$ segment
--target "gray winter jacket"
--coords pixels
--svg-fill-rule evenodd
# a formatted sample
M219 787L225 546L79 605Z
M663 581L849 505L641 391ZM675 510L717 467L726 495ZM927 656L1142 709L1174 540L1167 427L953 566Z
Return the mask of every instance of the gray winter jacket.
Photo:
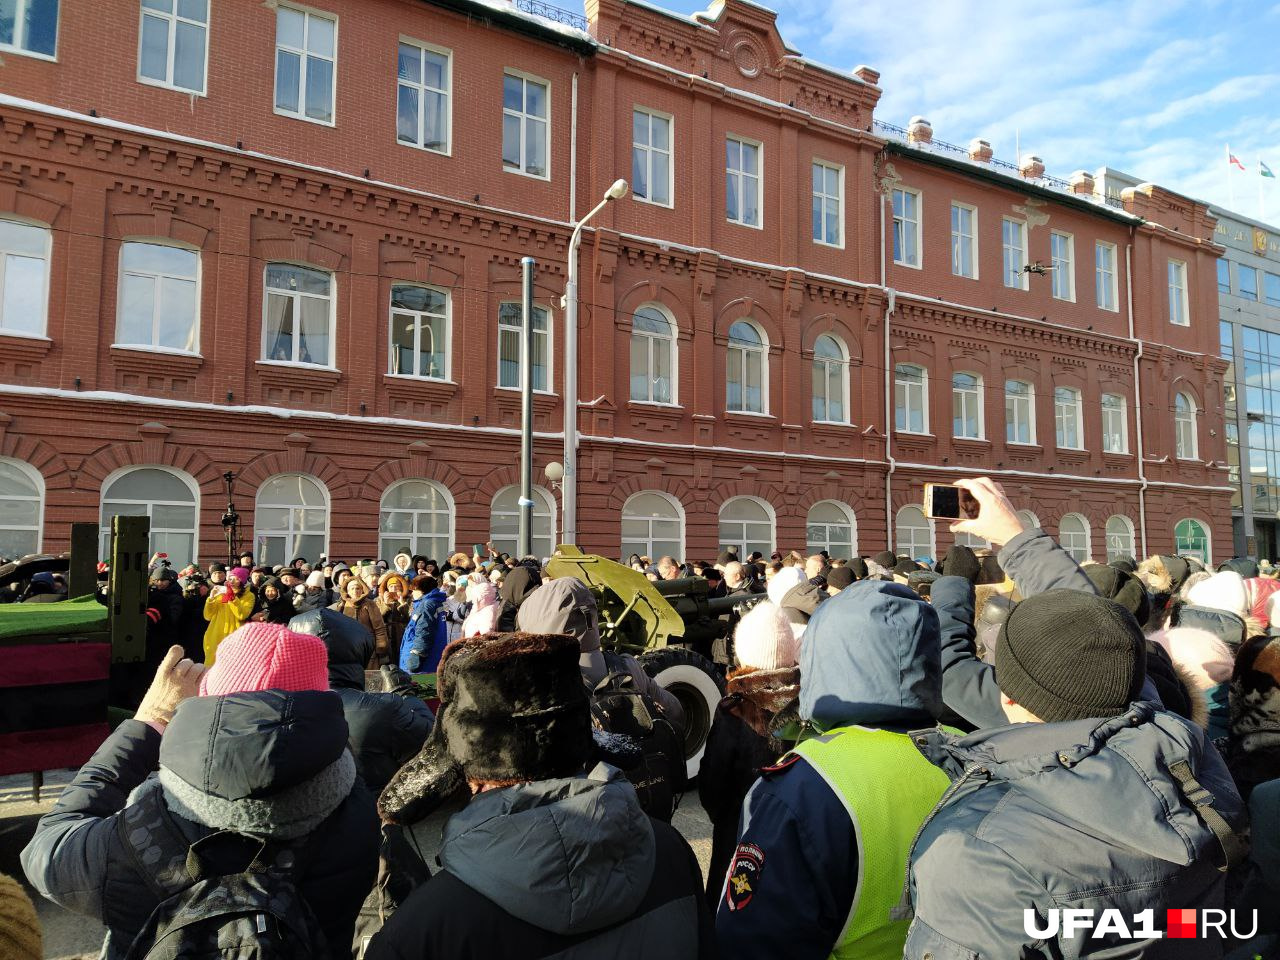
M1135 703L1124 716L1059 724L1015 724L961 738L932 730L915 735L921 751L954 781L915 841L910 865L910 890L915 916L904 953L907 960L958 958L1145 958L1221 956L1222 943L1205 940L1124 940L1115 935L1035 938L1024 931L1024 910L1036 910L1036 925L1043 929L1050 909L1118 909L1128 925L1139 912L1153 908L1155 928L1164 929L1167 908L1223 908L1224 852L1217 837L1178 784L1173 770L1181 761L1207 793L1214 809L1237 831L1246 821L1242 803L1223 761L1198 727L1149 703Z

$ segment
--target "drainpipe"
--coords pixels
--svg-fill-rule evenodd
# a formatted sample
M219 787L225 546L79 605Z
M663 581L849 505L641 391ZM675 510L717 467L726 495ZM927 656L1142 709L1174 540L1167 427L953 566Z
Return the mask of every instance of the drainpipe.
M578 112L578 75L575 71L572 78L571 93L571 131L569 177L569 213L568 220L571 224L576 221L576 176L577 154Z
M1148 556L1145 497L1148 486L1148 481L1145 475L1144 454L1144 437L1142 392L1139 363L1143 356L1143 342L1135 336L1132 276L1131 266L1133 243L1137 228L1131 225L1130 231L1131 235L1130 243L1126 245L1126 289L1129 339L1137 344L1134 359L1135 398L1138 476L1140 481L1139 498L1141 553L1143 557Z
M891 360L890 329L891 318L896 306L896 291L887 287L885 195L881 194L880 213L880 285L887 295L883 329L884 343L884 399L885 421L885 453L888 466L885 481L886 549L894 549L892 490L892 479L896 469L896 462L892 454L893 418L893 373Z

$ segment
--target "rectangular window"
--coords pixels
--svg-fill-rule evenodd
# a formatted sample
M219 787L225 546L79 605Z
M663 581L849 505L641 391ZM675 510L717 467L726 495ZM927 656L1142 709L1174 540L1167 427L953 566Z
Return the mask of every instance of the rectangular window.
M1071 388L1058 387L1054 392L1055 408L1056 446L1063 449L1083 449L1082 432L1081 391Z
M198 334L199 300L198 294L199 252L163 244L131 242L122 245L120 257L120 286L116 340L118 345L195 353L199 353Z
M1128 453L1127 434L1127 419L1126 400L1122 395L1112 394L1102 394L1102 424L1103 450L1110 453L1123 454Z
M953 275L974 279L978 278L977 257L977 209L970 206L953 202L951 208L951 237L952 271Z
M906 189L894 189L892 194L893 210L893 258L895 263L916 268L921 267L920 244L920 216L921 198L918 192Z
M1170 259L1168 263L1168 281L1169 319L1171 324L1183 326L1190 326L1186 279L1186 262ZM1256 277L1255 279L1255 300L1256 298Z
M523 316L521 303L502 303L499 309L499 365L498 386L504 388L521 389ZM550 352L550 317L547 308L535 305L532 310L533 331L532 386L535 391L549 392L551 383Z
M1074 270L1074 237L1070 234L1054 231L1051 234L1052 290L1052 296L1057 299L1075 302Z
M1028 289L1028 275L1025 269L1027 261L1026 223L1008 218L1002 218L1003 282L1005 287L1024 290Z
M59 6L59 0L0 0L0 49L52 58L55 56Z
M1231 294L1230 268L1230 262L1224 258L1217 259L1217 280L1218 290L1220 294Z
M1100 309L1118 311L1118 296L1116 262L1117 249L1114 244L1098 241L1095 244L1095 283L1097 304Z
M907 433L925 433L929 430L926 410L927 398L927 374L923 368L915 365L900 364L895 367L895 430Z
M275 71L275 111L281 114L330 125L334 123L334 106L336 83L336 20L332 17L280 5L277 9L276 64Z
M329 272L285 263L268 263L265 269L265 285L263 337L263 359L278 362L332 366L333 278Z
M814 242L837 247L843 246L843 205L842 200L844 171L842 167L814 161L812 165L812 238Z
M450 152L451 104L451 53L446 50L402 40L398 46L397 69L397 142L444 154Z
M762 146L757 143L729 135L726 139L726 219L731 222L758 228L762 227L762 169L761 158Z
M503 166L506 171L549 180L549 84L545 81L508 70L504 75L503 114Z
M671 207L673 190L672 177L672 120L670 116L636 107L633 111L632 174L631 188L633 196L638 200Z
M1239 288L1238 295L1245 299L1258 300L1258 271L1254 268L1237 264L1237 273Z
M141 0L138 70L139 80L202 95L205 91L208 30L208 0Z
M449 296L447 292L433 288L409 285L394 285L391 292L390 341L390 374L444 380L449 378Z
M51 234L48 228L15 221L0 219L0 333L7 333L45 336L46 322Z
M969 373L955 373L953 377L953 436L957 438L979 439L983 437L982 406L982 377Z
M1032 384L1009 379L1006 383L1006 439L1008 443L1035 444L1034 394Z
M1280 306L1280 275L1264 272L1264 297L1266 304L1274 306Z

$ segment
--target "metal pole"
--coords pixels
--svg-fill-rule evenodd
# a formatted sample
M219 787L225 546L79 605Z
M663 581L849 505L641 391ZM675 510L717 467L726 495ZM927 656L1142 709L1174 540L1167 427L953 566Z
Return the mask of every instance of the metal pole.
M577 423L578 401L577 379L578 289L578 250L581 239L581 224L572 235L570 243L564 303L565 313L565 340L563 384L564 420L563 452L562 459L564 470L561 489L562 543L572 545L577 543L576 523Z
M533 291L536 260L525 256L522 260L522 333L521 356L521 443L518 553L521 558L533 554L532 537L533 508L532 489L532 437L533 409L532 405L534 340L533 329Z

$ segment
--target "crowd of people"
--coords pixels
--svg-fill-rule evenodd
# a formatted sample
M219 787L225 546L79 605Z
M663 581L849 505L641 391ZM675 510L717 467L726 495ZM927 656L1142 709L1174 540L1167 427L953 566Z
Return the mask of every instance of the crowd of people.
M999 546L987 552L956 546L932 568L886 551L873 557L720 555L713 564L631 556L627 563L651 579L705 578L709 596L737 597L719 638L699 650L721 668L727 689L710 725L696 788L714 830L707 877L671 821L684 770L652 765L646 738L661 726L683 745L687 718L681 704L634 660L603 648L596 599L578 580L551 577L536 559L458 554L441 563L404 554L379 562L222 566L153 569L150 611L155 676L137 706L66 789L21 856L28 880L45 897L106 924L105 958L226 955L272 939L314 956L405 960L439 957L836 957L983 958L1280 956L1280 572L1238 557L1214 569L1171 555L1080 566L1045 532L1025 528L997 483L962 480L981 510L951 527ZM1196 940L1175 937L1168 911L1234 911L1230 925ZM634 724L615 723L619 704L639 704ZM413 675L435 675L427 693Z

